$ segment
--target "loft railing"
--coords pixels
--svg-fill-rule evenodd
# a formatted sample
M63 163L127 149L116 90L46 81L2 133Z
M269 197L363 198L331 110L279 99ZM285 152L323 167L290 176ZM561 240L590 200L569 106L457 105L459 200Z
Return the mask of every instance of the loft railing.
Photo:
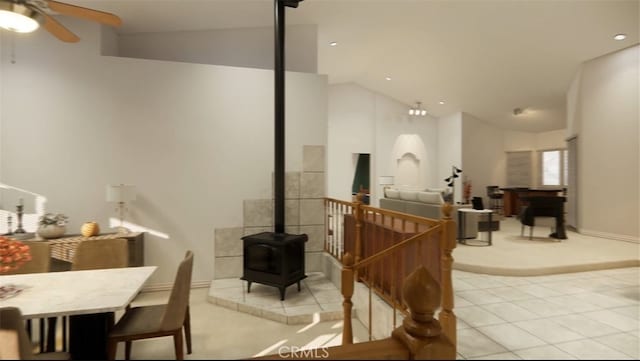
M325 200L327 220L326 250L343 263L342 280L342 288L344 300L344 319L343 344L352 343L351 319L355 282L358 281L367 286L368 319L369 339L373 339L373 294L385 301L391 309L393 329L397 324L397 313L407 316L407 306L401 294L403 282L410 272L421 266L425 267L441 288L441 309L439 316L444 332L455 344L456 336L456 322L453 310L453 292L451 270L453 261L452 252L456 245L455 236L456 228L455 223L451 218L452 207L446 203L442 207L443 217L439 221L364 205L358 199L354 202L347 202L329 198Z
M453 311L452 262L452 252L456 245L456 224L451 218L452 206L446 202L442 208L443 216L439 221L364 205L359 196L354 203L330 198L325 198L326 233L325 238L325 250L342 263L341 285L344 315L342 346L326 348L320 353L304 352L265 356L260 359L297 358L364 359L456 359L456 317ZM356 292L356 280L367 288L369 341L353 344L352 316L354 296ZM373 294L385 301L393 314L392 330L384 330L389 337L373 341ZM402 325L397 327L397 312L403 316ZM438 309L438 319L433 317Z
M325 198L324 202L325 206L325 237L324 250L338 260L341 261L344 254L344 249L345 233L344 222L345 216L354 214L354 209L358 206L356 203L339 200L331 198Z

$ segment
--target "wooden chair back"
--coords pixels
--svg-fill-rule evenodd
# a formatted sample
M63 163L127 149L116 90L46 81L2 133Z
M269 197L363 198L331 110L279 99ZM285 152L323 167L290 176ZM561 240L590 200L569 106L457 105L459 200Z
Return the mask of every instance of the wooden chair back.
M15 331L18 336L18 342L20 359L31 359L33 356L32 346L26 331L24 323L20 309L16 307L5 307L0 309L0 330Z
M50 246L48 242L44 241L20 241L29 246L32 259L17 269L10 271L4 274L18 274L41 273L49 272L51 263Z
M191 285L193 262L193 255L192 251L187 251L184 258L181 262L178 268L167 306L164 313L161 325L161 330L170 330L183 327L185 318L189 304L189 297Z
M128 246L128 242L126 239L118 238L116 239L107 239L89 240L80 242L75 252L72 263L71 270L88 270L112 268L123 268L127 267L129 263Z

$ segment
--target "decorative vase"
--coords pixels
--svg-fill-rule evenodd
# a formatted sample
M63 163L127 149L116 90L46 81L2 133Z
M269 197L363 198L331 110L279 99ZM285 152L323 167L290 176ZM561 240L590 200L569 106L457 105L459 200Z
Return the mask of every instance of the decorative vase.
M45 239L53 239L58 238L64 235L66 231L66 227L58 225L52 224L50 225L40 225L37 230L37 235Z
M89 237L98 235L100 231L98 223L94 221L90 221L84 223L81 228L81 233L83 237Z

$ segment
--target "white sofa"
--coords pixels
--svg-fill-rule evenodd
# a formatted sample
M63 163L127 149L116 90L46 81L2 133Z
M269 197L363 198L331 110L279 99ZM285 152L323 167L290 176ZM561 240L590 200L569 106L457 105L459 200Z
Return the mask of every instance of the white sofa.
M381 208L433 219L442 219L441 208L444 202L443 192L447 196L446 191L441 189L426 189L421 191L397 188L386 188L384 197L379 200ZM465 224L465 238L476 238L478 230L478 222L477 218L467 216ZM451 216L454 221L458 221L457 209L462 208L472 208L468 203L463 205L453 205L453 213Z

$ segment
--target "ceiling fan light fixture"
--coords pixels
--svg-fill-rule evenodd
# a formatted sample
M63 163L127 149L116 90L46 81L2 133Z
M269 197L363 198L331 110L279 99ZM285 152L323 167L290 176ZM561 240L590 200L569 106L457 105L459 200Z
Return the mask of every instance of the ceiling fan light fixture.
M32 32L38 29L43 18L41 14L24 5L10 2L0 2L0 27L10 31L21 33L27 33Z

